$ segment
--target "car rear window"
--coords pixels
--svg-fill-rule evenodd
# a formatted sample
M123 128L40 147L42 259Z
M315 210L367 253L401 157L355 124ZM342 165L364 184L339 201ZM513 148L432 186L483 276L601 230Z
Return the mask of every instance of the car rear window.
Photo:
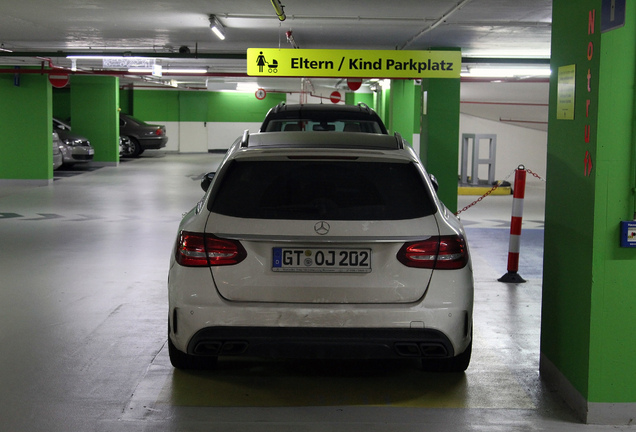
M224 175L211 200L210 211L224 215L243 218L304 220L319 219L342 220L397 220L417 218L432 215L436 211L431 198L417 168L413 163L293 160L289 161L233 161Z
M292 131L299 131L314 132L318 131L351 132L360 132L367 133L382 134L383 132L379 124L373 121L357 120L344 120L316 121L305 119L282 119L280 120L271 120L267 125L265 132Z

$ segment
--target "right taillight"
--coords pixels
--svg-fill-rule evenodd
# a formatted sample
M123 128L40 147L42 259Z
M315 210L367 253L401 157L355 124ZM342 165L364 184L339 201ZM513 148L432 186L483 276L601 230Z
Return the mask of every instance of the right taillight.
M241 243L236 240L218 238L214 236L202 233L197 233L185 231L180 231L176 249L176 262L183 266L198 267L233 265L239 263L244 260L247 254Z
M449 235L445 236L434 236L424 240L406 243L402 247L397 255L397 259L403 264L409 267L433 269L459 269L464 267L468 262L468 253L465 240L462 235Z

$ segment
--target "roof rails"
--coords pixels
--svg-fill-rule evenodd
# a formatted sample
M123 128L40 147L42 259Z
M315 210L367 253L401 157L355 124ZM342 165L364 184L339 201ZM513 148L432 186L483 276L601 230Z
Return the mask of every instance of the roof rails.
M276 105L273 109L273 112L276 113L277 113L286 106L286 103L284 102L280 102L280 103Z
M397 149L401 150L404 149L405 139L397 132L396 131L394 135L397 143Z
M367 113L371 113L373 111L366 103L360 102L356 105L361 108L365 110L366 110Z
M281 102L272 108L272 112L277 113L281 111L286 108L287 104L285 102ZM373 111L367 104L363 102L359 102L357 105L361 110L365 110L368 113L372 113Z
M363 143L356 145L351 142L350 138L345 138L346 134L337 133L333 134L327 133L284 132L265 133L265 134L258 133L250 140L251 136L249 130L245 130L240 140L239 148L258 147L278 147L276 146L304 148L318 146L316 147L335 145L335 148L381 149L388 150L392 148L398 150L403 150L408 144L401 134L396 131L393 137L395 145L391 146L391 141L389 136L382 134L355 134L360 136L367 135L364 139ZM323 139L329 136L331 139L326 142Z
M247 148L249 144L249 130L246 129L243 134L240 145L240 148Z

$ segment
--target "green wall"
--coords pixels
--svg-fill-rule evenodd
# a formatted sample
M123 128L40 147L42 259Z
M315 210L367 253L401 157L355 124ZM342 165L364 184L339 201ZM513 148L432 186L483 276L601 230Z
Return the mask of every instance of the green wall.
M53 88L52 91L53 98L52 102L53 116L63 121L68 121L71 117L71 92L70 87L66 87L61 89L57 88Z
M136 90L132 91L124 90L131 93L127 96L132 99L133 110L132 115L143 120L179 122L261 122L270 108L286 100L286 93L269 93L264 100L259 100L251 93L165 90ZM121 111L125 111L123 105Z
M122 112L130 114L142 120L173 122L183 121L214 122L260 122L270 108L286 100L286 93L269 93L265 99L260 101L251 93L216 92L198 91L164 90L132 90L128 88L119 89L119 106ZM63 119L70 117L71 106L70 89L54 89L53 115Z
M602 0L553 0L552 48L547 173L543 299L541 351L587 401L603 403L636 402L636 375L633 370L636 353L636 294L633 276L636 270L636 249L619 248L619 221L632 219L634 214L634 102L634 82L636 59L636 1L627 0L627 19L625 27L600 34ZM575 64L576 68L574 120L557 120L558 67ZM590 10L594 15L593 33L589 26ZM586 169L586 155L592 162L592 170ZM589 127L589 143L585 139Z
M125 89L120 91L120 107L123 112L143 120L179 121L179 100L181 93L204 96L205 92L183 92L175 90L129 90ZM193 106L197 103L193 100ZM205 121L202 117L201 121Z
M48 182L53 178L52 159L52 124L50 120L52 111L52 96L51 87L46 75L34 75L26 74L19 76L19 86L14 85L14 75L2 74L0 78L0 131L0 146L2 153L0 160L0 179L33 180L44 180Z
M426 113L421 117L420 157L429 172L437 177L439 184L438 195L451 212L457 212L459 146L460 88L460 79L422 79L420 99L426 93ZM420 105L419 113L423 110Z
M632 276L636 273L636 250L619 247L620 221L634 219L634 189L636 178L634 171L634 128L636 124L634 115L636 64L636 1L628 0L627 5L627 22L624 28L605 33L601 36L598 131L595 186L596 191L594 216L595 226L593 240L594 244L591 324L590 391L590 400L594 402L636 402L636 375L633 371L636 354L636 285Z
M360 103L363 103L376 111L374 93L350 92L345 93L345 103L349 105L356 105Z
M413 133L415 129L415 125L414 112L418 112L415 105L415 86L413 80L393 80L391 84L391 117L392 121L388 128L392 133L399 132L411 145L413 142ZM419 130L419 115L417 119L418 128Z

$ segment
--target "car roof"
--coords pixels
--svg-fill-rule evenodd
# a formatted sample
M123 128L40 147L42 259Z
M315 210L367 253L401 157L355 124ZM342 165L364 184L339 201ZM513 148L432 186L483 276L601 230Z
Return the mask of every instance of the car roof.
M331 112L360 113L365 113L371 115L377 114L363 102L357 105L333 104L329 105L325 104L287 104L282 102L271 109L272 114L294 113L303 112Z
M326 120L330 121L341 120L369 120L378 123L383 134L387 134L386 127L378 114L363 102L356 105L334 104L287 104L282 102L270 109L266 115L261 126L261 131L265 131L269 122L274 120L295 119L299 119L303 118L315 120Z
M337 133L329 132L263 132L251 134L246 130L237 147L242 149L251 148L282 148L345 149L390 150L402 150L408 145L399 133L391 135L351 132L341 132Z

